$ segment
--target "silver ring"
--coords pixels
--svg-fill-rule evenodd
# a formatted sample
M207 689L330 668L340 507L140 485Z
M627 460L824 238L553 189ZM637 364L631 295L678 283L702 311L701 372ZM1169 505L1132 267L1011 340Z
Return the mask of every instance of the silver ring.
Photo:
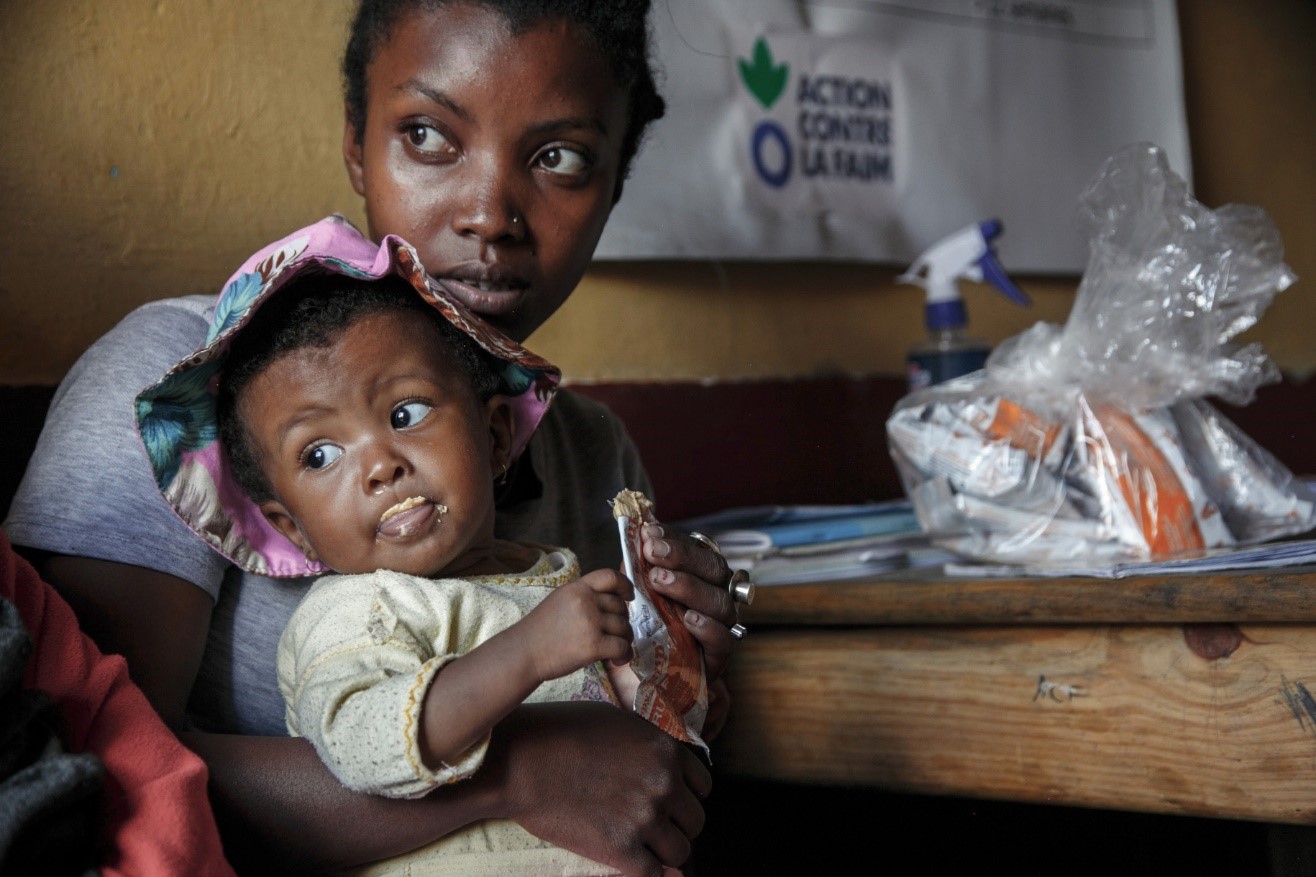
M729 631L733 638L738 641L743 639L743 638L747 632L747 628L738 623L730 627Z
M689 537L720 556L722 553L720 548L716 542L710 537L700 532L694 531L690 531Z
M750 580L749 573L743 569L738 569L733 572L728 584L727 588L735 602L748 606L752 604L756 590L755 584Z

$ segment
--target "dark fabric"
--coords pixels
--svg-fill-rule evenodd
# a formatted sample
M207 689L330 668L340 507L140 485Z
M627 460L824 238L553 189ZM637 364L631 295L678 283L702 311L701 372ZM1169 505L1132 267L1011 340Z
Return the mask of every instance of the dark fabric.
M71 875L94 874L105 771L96 755L66 753L60 741L58 716L50 698L42 692L22 689L20 683L33 646L15 605L0 597L0 873L7 875Z
M543 498L543 485L535 470L530 454L523 454L514 461L501 483L496 488L496 507L498 511L505 511L521 504Z

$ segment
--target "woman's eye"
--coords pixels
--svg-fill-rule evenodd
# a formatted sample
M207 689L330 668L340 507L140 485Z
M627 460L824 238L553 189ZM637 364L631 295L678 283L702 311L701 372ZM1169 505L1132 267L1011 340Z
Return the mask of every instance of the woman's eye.
M411 146L420 152L432 154L437 154L449 148L448 140L435 128L429 125L415 124L406 128L406 137Z
M432 409L431 405L421 402L411 402L400 406L393 410L391 417L391 422L393 427L400 430L415 426L425 419Z
M539 157L539 165L551 173L566 175L579 175L589 168L589 159L579 151L564 147L556 146L544 150Z
M307 468L315 470L322 469L330 465L344 453L340 447L329 444L323 444L310 449L304 456L304 463Z

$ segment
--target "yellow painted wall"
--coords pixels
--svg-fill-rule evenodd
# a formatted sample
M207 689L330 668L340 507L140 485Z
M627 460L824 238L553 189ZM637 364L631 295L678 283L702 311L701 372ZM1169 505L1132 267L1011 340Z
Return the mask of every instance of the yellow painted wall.
M0 10L0 384L54 383L87 345L133 307L150 299L215 290L248 253L265 242L335 209L361 220L359 201L347 185L340 158L341 108L337 67L352 0L285 0L264 3L211 0L4 0ZM904 350L921 332L921 292L892 284L894 269L835 264L647 263L597 265L563 311L530 341L577 380L708 379L848 373L897 374ZM1230 201L1257 204L1270 211L1284 235L1289 263L1304 280L1280 297L1248 339L1261 341L1284 368L1305 376L1316 364L1316 83L1316 6L1308 0L1188 0L1180 4L1196 193L1210 207ZM975 332L997 341L1039 320L1064 321L1075 281L1019 278L1036 303L1025 312L980 289L967 294Z

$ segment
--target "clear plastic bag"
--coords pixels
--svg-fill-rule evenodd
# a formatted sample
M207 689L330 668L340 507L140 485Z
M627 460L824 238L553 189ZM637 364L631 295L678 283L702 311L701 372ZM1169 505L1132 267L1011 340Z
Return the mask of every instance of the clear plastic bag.
M1089 565L1155 559L1304 532L1316 525L1316 495L1203 399L1212 395L1239 405L1251 402L1258 387L1279 379L1278 371L1258 345L1236 346L1231 339L1255 324L1274 296L1297 279L1285 264L1279 233L1262 209L1234 204L1212 211L1197 203L1154 145L1136 143L1109 158L1081 198L1091 229L1091 255L1066 324L1040 323L999 345L982 371L909 395L899 403L886 424L892 456L924 529L960 553L988 559L1040 565L1081 561Z

